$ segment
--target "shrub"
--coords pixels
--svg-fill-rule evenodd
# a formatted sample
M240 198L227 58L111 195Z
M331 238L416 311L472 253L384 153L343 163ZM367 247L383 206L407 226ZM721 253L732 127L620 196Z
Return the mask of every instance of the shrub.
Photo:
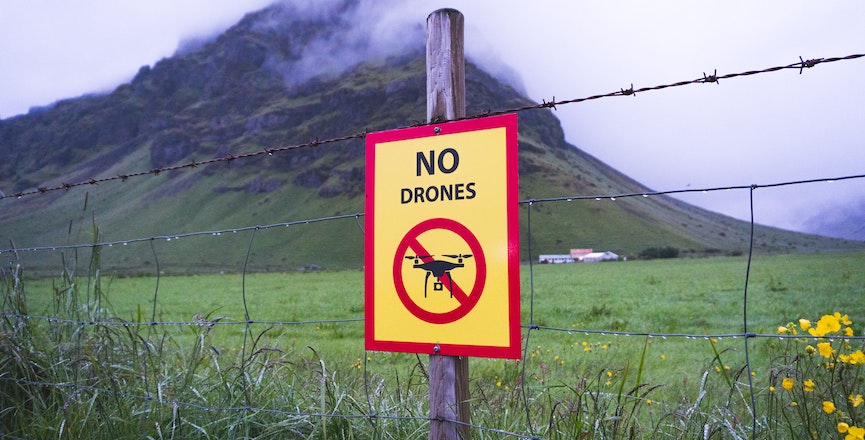
M650 247L642 250L638 255L640 259L660 259L677 258L679 255L679 249L671 246L664 247Z

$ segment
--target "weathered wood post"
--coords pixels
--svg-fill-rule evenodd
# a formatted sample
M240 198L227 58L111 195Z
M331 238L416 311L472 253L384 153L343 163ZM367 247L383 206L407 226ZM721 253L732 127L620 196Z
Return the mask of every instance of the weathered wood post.
M445 8L435 11L427 17L427 122L451 120L464 117L466 105L465 98L464 17L459 11ZM468 357L444 356L434 354L429 357L430 403L430 440L470 438L469 426L443 421L454 420L465 423L469 423Z

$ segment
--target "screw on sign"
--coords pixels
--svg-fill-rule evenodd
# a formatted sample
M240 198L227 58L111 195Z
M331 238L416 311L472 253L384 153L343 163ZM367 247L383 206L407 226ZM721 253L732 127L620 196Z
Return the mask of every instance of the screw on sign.
M481 245L473 233L461 223L445 218L435 218L421 222L408 231L399 244L395 253L393 267L393 278L397 294L408 311L421 320L436 324L446 324L459 320L468 314L479 301L486 279L486 261ZM423 297L427 299L429 278L435 277L433 292L448 290L450 297L456 300L457 306L446 312L431 311L425 304L416 302L411 296L403 274L405 260L414 260L411 268L426 271L423 288ZM470 252L441 255L449 259L436 259L427 249L436 243L427 243L423 235L428 232L440 230L449 231L459 237L468 248ZM466 269L464 261L470 258L474 260L476 271L471 289L467 292L456 277L451 273L458 269ZM411 290L420 289L420 286L414 286Z

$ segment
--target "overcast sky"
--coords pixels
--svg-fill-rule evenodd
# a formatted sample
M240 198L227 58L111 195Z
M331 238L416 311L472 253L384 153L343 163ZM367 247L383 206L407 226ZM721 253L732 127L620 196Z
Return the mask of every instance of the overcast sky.
M454 7L465 14L467 56L489 62L497 58L520 76L527 96L535 101L584 97L633 87L638 88L699 78L716 70L719 75L795 63L800 60L865 53L865 1L760 1L689 2L651 1L424 1L375 2L383 15L381 22L425 23L427 14L440 7ZM802 72L790 70L615 98L560 106L556 113L565 128L567 140L655 190L762 184L865 173L865 58L826 64ZM131 79L140 67L172 55L182 40L214 35L232 25L246 13L268 5L271 0L0 0L0 117L7 118L64 98L107 91ZM812 215L865 204L865 181L861 180L758 190L754 196L757 222L798 230ZM748 219L748 191L684 195L683 200L743 219Z

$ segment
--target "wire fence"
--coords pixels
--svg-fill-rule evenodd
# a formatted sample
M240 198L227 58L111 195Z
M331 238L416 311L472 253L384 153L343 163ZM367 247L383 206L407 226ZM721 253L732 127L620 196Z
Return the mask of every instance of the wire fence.
M243 436L239 428L254 415L268 415L287 420L367 420L375 438L381 438L384 422L430 423L429 418L414 411L383 409L373 402L376 390L367 352L358 366L363 372L364 402L355 404L352 411L327 410L323 402L319 412L288 410L289 406L253 404L251 393L256 374L263 375L279 367L267 358L261 359L269 349L258 344L263 332L256 333L252 328L332 326L356 326L364 321L361 311L349 311L348 316L323 316L319 319L286 320L258 319L250 310L249 290L250 256L259 240L258 233L278 228L311 226L324 223L354 220L359 236L363 235L362 212L342 215L222 229L155 235L89 243L0 249L0 255L7 260L0 277L4 282L3 318L7 330L24 331L32 325L41 325L52 332L69 332L68 360L76 366L65 381L46 381L14 371L0 371L0 381L4 386L56 390L65 393L64 411L85 395L101 395L138 402L150 408L157 406L175 415L186 410L198 410L225 418L232 427L230 431L235 437ZM754 192L761 189L836 181L865 179L865 174L782 182L627 193L564 196L523 200L518 203L525 209L529 252L526 269L529 275L528 302L522 305L528 319L522 322L523 346L519 381L525 419L523 431L494 428L478 423L451 422L467 425L481 435L539 440L542 422L530 409L534 405L528 391L531 373L527 371L533 354L534 340L548 334L578 334L608 337L631 337L691 340L739 340L745 356L743 375L750 400L751 436L755 436L758 422L750 352L755 339L803 340L842 340L848 343L865 341L865 337L852 335L839 336L763 333L753 332L749 314L749 290L755 239ZM741 332L708 334L655 331L631 331L613 328L600 329L547 325L536 315L535 266L532 260L532 214L538 205L578 201L660 197L692 192L709 193L730 190L748 191L751 219L747 259L741 275L744 288L741 294ZM148 354L167 353L161 350L167 336L156 332L167 328L190 329L200 342L215 328L240 328L243 342L240 347L239 386L227 393L240 392L235 405L208 405L204 396L196 401L172 397L172 390L163 390L154 378L171 372L154 370L159 366L145 358L133 364L141 371L106 373L141 380L140 392L130 392L111 381L98 385L86 382L82 368L85 333L95 329L116 329L125 333ZM87 250L92 252L116 246L149 246L155 262L150 317L139 308L137 317L128 319L110 316L97 309L78 310L64 314L62 308L55 308L56 314L28 314L25 298L14 298L20 276L22 254ZM163 277L155 243L195 237L216 240L238 234L249 234L240 274L239 299L243 309L243 320L224 317L198 316L191 320L160 320L157 313ZM317 147L366 136L364 131L347 136L235 155L209 160L115 176L39 188L35 190L0 196L0 199L24 197L115 181L124 182L130 178L277 153L288 150ZM537 105L486 113L471 117L544 108L614 96L627 96L650 91L790 69L802 70L824 63L860 58L865 55L851 55L846 57L805 60L790 65L726 75L704 75L698 79L651 87L623 89L612 93L562 101L554 100ZM90 272L87 276L87 298L81 301L90 305L96 300L98 279ZM164 427L173 438L183 421L180 415L170 418L177 423ZM206 345L202 342L180 347L180 351L201 349ZM18 438L14 433L8 433L0 426L0 438ZM146 419L148 410L139 410L134 416ZM328 377L322 360L321 381ZM4 401L3 407L10 408L15 402ZM298 436L307 436L309 432L298 429ZM63 267L63 277L70 276ZM149 431L142 426L142 436Z
M234 154L230 153L223 157L200 161L193 160L188 163L151 169L132 173L103 177L95 177L74 182L64 182L57 185L46 185L30 190L7 194L0 192L0 200L30 196L91 185L98 185L105 182L120 181L124 182L131 178L146 176L156 176L170 171L194 169L203 166L250 158L271 156L276 153L322 146L365 137L368 130L364 129L351 134L324 139L317 138L305 143L273 147L250 152ZM865 57L865 54L852 54L846 56L810 59L806 60L802 59L797 63L754 70L718 75L717 70L711 75L704 74L699 78L659 85L636 88L632 84L626 89L584 97L561 100L556 100L554 96L550 101L542 100L541 104L532 105L494 111L490 109L482 113L468 116L459 120L472 119L496 115L548 108L556 109L557 106L622 96L634 96L638 93L661 90L697 84L713 83L717 84L722 79L732 79L770 73L789 69L798 70L800 74L807 68L812 68L821 64L852 60ZM425 125L417 122L416 126ZM431 121L435 123L442 121Z

